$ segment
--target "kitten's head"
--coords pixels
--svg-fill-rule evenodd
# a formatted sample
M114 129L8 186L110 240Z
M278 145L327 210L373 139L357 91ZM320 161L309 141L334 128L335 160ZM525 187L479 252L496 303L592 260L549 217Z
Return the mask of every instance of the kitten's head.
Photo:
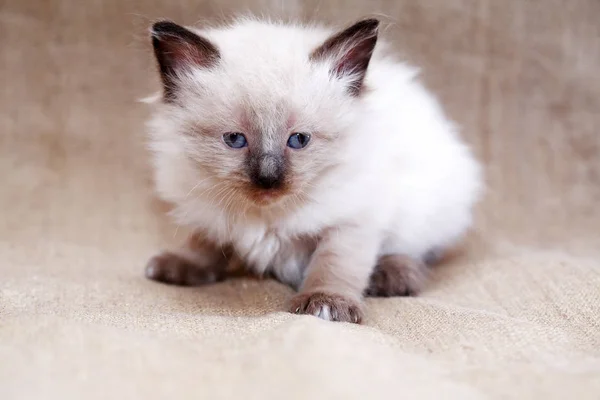
M344 160L344 149L353 138L343 134L353 125L360 110L365 76L377 40L378 20L363 20L325 39L322 30L248 21L225 29L192 31L168 21L156 22L152 29L152 40L163 86L162 106L154 122L153 146L158 158L158 178L171 181L167 186L173 188L173 181L181 182L180 195L168 196L176 198L203 182L220 186L211 194L227 193L242 201L266 207L288 198L296 200L310 191L320 179ZM185 177L173 175L182 173L168 163L185 163Z

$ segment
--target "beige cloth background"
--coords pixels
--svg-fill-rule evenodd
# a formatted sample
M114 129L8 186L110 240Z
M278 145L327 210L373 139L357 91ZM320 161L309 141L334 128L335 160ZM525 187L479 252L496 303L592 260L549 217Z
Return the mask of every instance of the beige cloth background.
M2 0L0 10L0 399L95 399L224 398L263 399L470 398L600 399L600 3L596 0L399 0L229 1ZM365 326L328 323L283 312L291 290L271 281L238 280L204 288L176 288L145 281L142 266L152 253L181 237L162 215L163 209L152 199L143 141L143 122L148 110L135 101L159 87L145 32L152 19L167 16L187 25L245 10L344 23L364 15L379 15L385 22L384 32L406 59L423 67L423 80L435 90L485 164L490 191L478 211L477 228L465 254L438 268L431 284L420 298L369 299Z

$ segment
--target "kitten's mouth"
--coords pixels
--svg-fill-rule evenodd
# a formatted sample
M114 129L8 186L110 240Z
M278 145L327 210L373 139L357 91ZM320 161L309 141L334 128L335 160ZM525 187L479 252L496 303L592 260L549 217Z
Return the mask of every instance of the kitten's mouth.
M266 205L274 203L281 199L283 197L283 193L281 191L271 190L263 190L256 194L255 198L256 202L262 205Z
M259 189L253 188L249 193L250 199L256 204L260 206L267 206L272 205L278 202L285 196L286 192L280 189Z

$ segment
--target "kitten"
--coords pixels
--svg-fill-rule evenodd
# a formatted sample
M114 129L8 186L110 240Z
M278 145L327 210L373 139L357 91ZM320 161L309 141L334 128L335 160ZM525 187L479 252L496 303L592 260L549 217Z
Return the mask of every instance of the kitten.
M241 266L259 275L269 274L299 290L290 305L290 312L313 315L328 320L360 323L363 315L361 302L364 295L385 296L415 294L422 288L430 259L459 241L471 224L473 204L478 200L482 184L480 167L436 101L416 79L417 71L387 55L385 43L378 41L378 20L364 19L336 33L320 27L242 20L224 28L199 30L164 21L153 24L151 36L164 90L149 125L157 191L162 198L173 203L176 222L192 227L195 233L182 249L162 253L149 260L145 274L153 280L182 285L196 285L222 280Z

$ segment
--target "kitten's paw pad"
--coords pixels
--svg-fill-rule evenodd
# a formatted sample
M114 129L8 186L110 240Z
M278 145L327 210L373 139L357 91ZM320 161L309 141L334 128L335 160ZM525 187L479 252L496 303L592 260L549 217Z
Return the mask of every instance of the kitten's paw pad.
M314 293L298 294L292 299L290 309L291 313L313 315L324 320L355 323L361 323L363 317L360 305L356 302L341 295L318 292Z
M407 296L413 296L419 293L427 278L427 268L423 263L401 255L389 255L381 258L378 263L370 279L369 287L365 290L365 295L376 297Z
M208 268L197 265L184 257L175 253L169 252L165 252L152 257L148 262L145 269L145 276L149 279L169 284L185 286L194 286L212 283L222 279L213 268Z

